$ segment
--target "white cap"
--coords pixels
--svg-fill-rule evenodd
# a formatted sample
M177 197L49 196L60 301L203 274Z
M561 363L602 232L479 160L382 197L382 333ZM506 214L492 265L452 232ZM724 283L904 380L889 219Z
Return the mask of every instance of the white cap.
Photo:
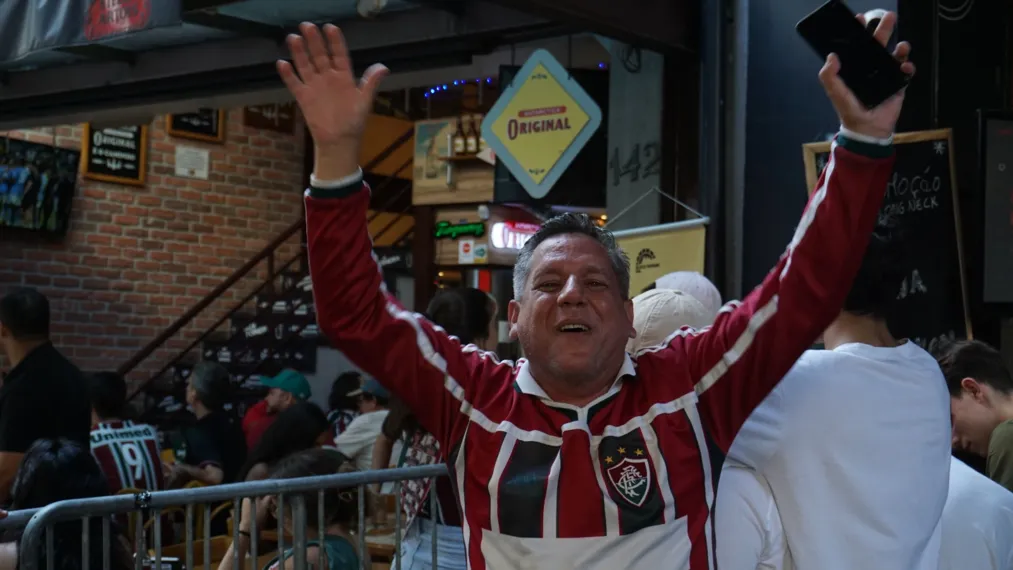
M672 289L681 291L693 297L703 305L709 315L707 324L711 324L716 317L722 306L722 297L715 285L707 278L698 272L688 271L678 271L663 276L657 279L656 284L657 289Z
M712 324L707 309L696 299L681 291L660 288L644 292L633 299L634 309L634 328L637 333L636 338L630 340L627 345L627 352L635 353L643 349L661 344L670 335L684 326L700 329Z

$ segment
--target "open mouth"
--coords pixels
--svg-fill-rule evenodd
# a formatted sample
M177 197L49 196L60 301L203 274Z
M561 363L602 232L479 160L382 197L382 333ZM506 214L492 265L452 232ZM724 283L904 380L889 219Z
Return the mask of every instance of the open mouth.
M590 328L584 325L580 324L564 324L557 327L557 331L565 333L585 333L590 332Z

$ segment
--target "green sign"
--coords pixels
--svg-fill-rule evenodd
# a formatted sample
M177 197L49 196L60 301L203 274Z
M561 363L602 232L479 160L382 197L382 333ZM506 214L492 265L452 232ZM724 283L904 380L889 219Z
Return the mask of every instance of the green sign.
M485 226L484 222L452 224L446 221L439 221L436 225L434 234L436 238L458 239L460 237L480 237L484 235L485 231Z

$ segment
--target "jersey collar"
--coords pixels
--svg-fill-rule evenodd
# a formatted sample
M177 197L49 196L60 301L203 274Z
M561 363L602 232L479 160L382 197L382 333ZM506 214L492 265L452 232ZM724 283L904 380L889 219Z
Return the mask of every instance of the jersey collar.
M525 394L535 396L544 400L552 401L546 393L533 377L530 371L529 361L525 360L521 360L518 364L518 370L516 378L516 384L519 391ZM602 396L596 399L596 401L609 397L616 393L621 386L622 379L627 376L636 376L636 369L632 359L628 353L624 355L624 362L611 388Z

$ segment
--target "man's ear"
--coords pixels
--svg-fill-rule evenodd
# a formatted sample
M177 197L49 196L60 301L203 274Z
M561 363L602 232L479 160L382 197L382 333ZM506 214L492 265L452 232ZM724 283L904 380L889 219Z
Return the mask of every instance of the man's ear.
M521 307L519 302L515 300L510 300L507 309L507 317L509 328L509 337L511 341L517 340L519 335L518 324L519 315Z
M960 384L963 392L978 403L984 404L988 404L988 396L985 385L970 377L966 377L961 380Z

